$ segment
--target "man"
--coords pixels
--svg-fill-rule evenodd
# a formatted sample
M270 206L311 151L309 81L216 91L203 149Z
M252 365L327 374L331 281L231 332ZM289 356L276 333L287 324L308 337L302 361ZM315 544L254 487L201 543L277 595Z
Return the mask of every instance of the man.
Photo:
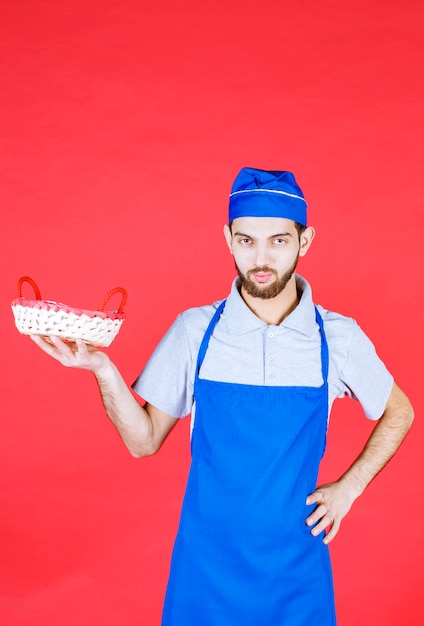
M50 340L34 337L34 341L64 365L89 369L95 374L107 412L131 453L139 458L157 451L180 417L192 413L192 460L172 562L162 621L163 626L334 626L336 622L328 545L355 500L398 449L412 422L413 412L409 402L375 352L373 345L353 320L313 305L310 285L294 272L299 258L307 254L316 233L306 220L306 201L292 173L244 168L235 180L230 197L229 222L223 230L239 274L226 301L182 312L161 342L133 387L147 402L141 407L106 354L79 342L67 345L53 336ZM316 487L319 464L324 451L328 417L334 398L348 396L359 399L367 417L379 421L360 456L335 483Z

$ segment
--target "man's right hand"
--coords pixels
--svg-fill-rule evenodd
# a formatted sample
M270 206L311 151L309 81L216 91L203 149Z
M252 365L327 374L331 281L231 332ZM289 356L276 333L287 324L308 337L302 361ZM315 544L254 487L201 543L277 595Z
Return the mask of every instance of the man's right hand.
M95 347L85 343L82 339L78 339L74 342L63 341L58 336L52 336L46 337L38 335L30 335L31 339L46 353L66 367L72 367L91 371L95 374L99 374L104 367L108 365L110 361L108 355Z

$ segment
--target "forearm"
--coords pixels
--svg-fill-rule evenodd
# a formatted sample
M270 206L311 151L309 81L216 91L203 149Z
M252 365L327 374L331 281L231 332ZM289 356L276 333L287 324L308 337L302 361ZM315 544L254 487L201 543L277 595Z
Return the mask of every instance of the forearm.
M99 388L103 405L108 416L116 428L124 443L132 455L137 457L149 455L156 452L158 446L155 440L155 435L152 420L149 414L137 401L132 394L115 365L110 361L99 370L94 372Z
M413 411L409 400L395 383L385 411L373 431L360 455L340 479L354 500L360 495L390 460L400 446L411 426L413 419Z

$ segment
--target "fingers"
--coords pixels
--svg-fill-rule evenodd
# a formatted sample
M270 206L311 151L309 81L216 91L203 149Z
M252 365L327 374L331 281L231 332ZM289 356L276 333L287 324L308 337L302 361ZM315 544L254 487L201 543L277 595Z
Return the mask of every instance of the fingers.
M330 532L335 526L335 521L333 518L331 513L325 505L319 505L315 511L306 519L306 524L311 527L311 533L313 536L317 536L327 529L329 529L324 540L325 543L328 543L328 539ZM333 534L335 535L335 531Z
M44 351L49 355L54 356L57 350L57 348L53 337L46 337L38 335L30 335L30 339L40 347Z
M329 544L334 538L338 532L340 527L340 522L334 522L328 530L323 540L324 544Z
M31 335L30 338L46 353L57 360L64 365L67 366L73 365L75 360L75 356L82 347L79 343L71 344L73 343L66 343L56 336L45 337L38 335ZM84 342L81 343L85 346Z
M326 500L325 493L317 491L308 496L306 503L309 505L313 504L317 504L317 506L311 514L306 518L306 525L311 527L311 534L316 537L326 530L326 533L323 542L327 544L335 537L340 527L341 519L334 511L337 510L337 506L333 503L333 508Z
M333 519L329 510L326 505L322 504L321 503L307 519L306 522L307 525L312 527L311 532L314 536L318 535L330 525L333 523Z
M318 491L315 491L315 492L307 496L306 503L308 505L322 502L324 500L324 496L322 492Z
M63 341L57 336L52 336L46 337L35 335L31 335L31 339L46 353L66 367L71 367L88 370L93 372L100 371L104 366L109 364L109 357L103 352L98 350L95 346L87 345L83 339L77 339L73 342Z

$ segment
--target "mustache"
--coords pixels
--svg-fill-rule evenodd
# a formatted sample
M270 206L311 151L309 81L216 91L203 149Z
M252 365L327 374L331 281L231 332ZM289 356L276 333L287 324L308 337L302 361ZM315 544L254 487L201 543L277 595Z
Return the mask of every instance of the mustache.
M247 276L249 276L253 274L261 272L266 273L271 273L275 275L278 273L273 269L268 266L259 266L247 271Z

